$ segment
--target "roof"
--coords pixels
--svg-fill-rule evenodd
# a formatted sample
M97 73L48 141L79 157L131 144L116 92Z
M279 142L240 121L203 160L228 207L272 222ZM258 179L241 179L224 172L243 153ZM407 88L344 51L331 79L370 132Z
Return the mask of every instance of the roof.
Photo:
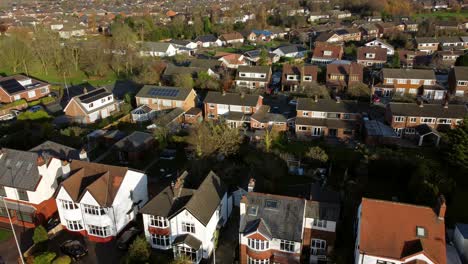
M282 68L282 83L286 84L290 82L294 83L301 82L299 81L292 81L287 79L287 75L299 75L300 77L305 76L312 76L313 81L317 79L318 66L314 65L302 65L302 66L285 63Z
M186 99L192 90L191 88L174 87L162 86L148 85L144 85L141 89L137 94L136 97L152 98L165 99L173 100L177 100L181 101Z
M80 159L80 150L75 149L52 141L46 141L41 144L29 150L29 152L35 152L42 155L46 157L54 157L62 160L79 159Z
M354 120L333 119L319 118L313 118L297 117L295 121L296 125L310 126L315 126L333 128L339 128L352 129L356 128L356 121Z
M365 254L394 259L401 259L419 253L423 253L435 263L446 264L445 231L445 223L443 219L439 219L437 215L432 208L428 207L373 199L363 198L361 205L360 225L359 232L360 241L359 250ZM425 229L425 237L418 237L416 233L417 226Z
M283 123L287 122L287 120L285 116L281 114L272 113L268 112L270 111L270 107L267 105L263 105L259 107L259 108L251 117L251 119L253 119L261 123L276 122L283 122Z
M209 34L211 35L205 35L199 36L194 40L197 42L199 41L204 43L211 42L216 42L218 38L213 35Z
M468 113L467 107L464 105L450 105L446 108L440 104L425 104L421 107L420 105L413 103L393 103L393 102L388 105L389 111L395 116L403 116L426 117L449 118L454 118L463 119Z
M363 76L363 74L364 66L355 62L338 61L340 62L335 61L334 63L328 64L326 70L327 76L332 73L334 74L351 75L351 74L355 75L359 75L359 80L362 80Z
M387 59L387 49L378 47L359 47L357 50L357 59L359 60L363 60L382 61L386 61ZM375 58L368 58L367 59L366 54L375 54L374 57Z
M230 33L222 34L220 37L221 40L228 41L233 40L244 39L244 37L238 32L234 32Z
M187 210L204 225L206 226L221 202L221 201L227 190L227 188L222 181L214 172L210 171L206 177L197 189L189 189L182 186L178 188L169 186L157 195L140 210L141 213L146 214L166 217L170 218L185 209ZM187 172L184 172L183 177L187 176Z
M320 44L321 45L316 45L313 52L313 58L333 59L341 59L341 58L343 51L343 47L338 45ZM325 54L326 50L330 52L330 54Z
M24 75L15 75L11 76L5 77L0 78L0 88L1 88L11 95L23 92L29 90L37 89L44 86L48 85L47 83L34 79ZM28 80L32 81L29 85Z
M436 80L436 78L433 70L427 69L405 69L389 68L385 68L381 70L384 78L405 79L421 79L432 80Z
M457 81L464 80L468 80L468 66L462 67L464 66L456 66L454 67L453 68L453 72L454 70L455 77Z
M162 52L166 52L172 44L171 43L163 42L144 42L142 43L141 44L141 49L145 51Z
M260 97L259 95L243 95L235 93L223 93L219 92L209 91L206 96L204 100L205 103L223 104L230 105L248 106L255 107L257 104Z
M458 229L461 234L462 235L464 239L468 239L468 224L458 223L456 223L456 229Z
M84 194L87 190L102 207L110 207L126 174L127 174L128 168L96 163L86 162L77 160L73 160L70 165L70 176L61 183L61 185L75 202L79 202L83 194Z
M177 236L174 240L173 244L175 245L180 244L185 244L187 245L191 248L197 250L201 247L202 243L201 241L192 235L190 234L182 234L184 235Z
M416 37L415 39L417 43L438 43L440 42L439 38L433 37Z
M110 92L105 88L100 88L87 92L85 89L84 93L73 98L79 102L86 104L90 103L105 97L106 97L113 94Z
M284 54L294 53L298 52L302 52L307 50L308 49L301 45L285 45L287 46L282 46L277 48L275 51L278 50L282 52Z
M273 238L299 242L302 241L303 220L303 216L305 205L305 200L299 198L261 193L249 192L245 195L246 203L246 214L242 218L240 224L240 233L248 234L258 230L264 235L271 235Z
M369 108L369 104L351 100L342 100L339 102L335 100L329 99L320 99L315 102L314 99L308 98L298 98L297 110L312 111L330 112L341 113L356 113L367 112Z
M366 132L367 136L389 137L397 137L397 135L393 128L377 120L366 120L365 122L364 120L364 125Z
M21 189L33 191L35 190L41 178L38 168L37 163L39 155L35 152L22 151L18 150L2 148L2 154L0 157L0 178L0 185Z
M270 66L239 66L237 72L241 72L256 73L264 73L268 75L269 74L271 70Z
M140 150L149 144L154 140L153 135L146 133L138 131L136 131L122 139L116 143L115 143L113 147L119 149L117 150L132 151L136 151Z
M176 107L171 110L163 115L159 115L154 122L156 124L159 126L166 126L177 120L177 118L184 114L184 110L182 108L178 107Z

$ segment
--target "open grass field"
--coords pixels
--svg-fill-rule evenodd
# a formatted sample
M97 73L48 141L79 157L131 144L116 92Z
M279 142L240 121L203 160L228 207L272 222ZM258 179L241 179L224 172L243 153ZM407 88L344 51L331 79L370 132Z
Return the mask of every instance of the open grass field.
M454 18L459 18L463 19L464 18L468 18L468 10L462 10L459 12L443 11L439 11L427 13L423 13L417 14L413 17L416 19L424 19L432 17L435 18L442 20L448 20Z

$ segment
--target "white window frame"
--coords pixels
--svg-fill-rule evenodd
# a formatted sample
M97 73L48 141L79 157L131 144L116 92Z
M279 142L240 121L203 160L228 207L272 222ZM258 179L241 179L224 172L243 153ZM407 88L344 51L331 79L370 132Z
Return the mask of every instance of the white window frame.
M280 240L280 250L286 252L295 252L295 242L286 240Z
M89 224L87 225L88 229L88 234L99 237L107 237L111 236L111 231L110 226L106 226L102 227L101 226L89 225Z
M412 123L416 123L417 121L417 117L409 117L409 122Z
M407 79L397 79L397 83L400 84L406 84L407 83Z
M150 215L149 218L149 224L151 227L166 228L169 226L168 220L165 217L159 216Z
M264 251L269 249L269 241L263 240L254 239L248 238L248 247L256 251Z
M270 264L270 259L256 259L252 258L249 256L247 256L248 260L247 264Z
M420 123L423 124L433 124L437 121L436 120L435 118L425 117L421 117L420 119Z
M424 85L432 85L432 80L424 80Z
M68 229L72 231L79 231L84 230L84 227L81 220L73 220L75 221L70 220L66 220L66 224Z
M438 119L437 122L439 124L450 124L452 123L452 119L448 118L440 118L442 119ZM443 121L445 122L442 122Z
M171 246L170 237L167 235L150 234L151 242L153 245L163 247L167 247Z
M186 222L182 222L181 227L182 225L182 232L193 233L195 233L196 229L195 231L195 224L193 223Z
M312 224L313 227L322 228L327 228L327 221L325 220L317 219L313 219Z
M386 83L391 84L393 84L394 83L394 79L392 78L384 78L386 79Z
M83 204L85 214L96 215L101 215L105 214L104 209L98 206Z
M411 83L412 85L416 85L420 84L420 80L416 79L411 79Z
M311 242L311 254L315 256L319 255L319 251L323 250L326 251L327 246L327 242L326 240L318 239L312 239Z
M78 209L78 205L72 201L64 200L60 200L61 204L63 209L69 210L73 210Z
M394 119L395 122L400 123L404 122L405 121L405 117L401 116L395 116Z

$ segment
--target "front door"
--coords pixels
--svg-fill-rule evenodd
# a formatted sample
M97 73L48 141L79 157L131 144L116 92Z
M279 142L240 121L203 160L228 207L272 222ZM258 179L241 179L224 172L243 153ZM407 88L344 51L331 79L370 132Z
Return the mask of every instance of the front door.
M328 132L328 136L332 137L336 137L337 135L337 129L329 129Z
M312 136L321 136L322 134L322 128L320 127L313 127L312 130Z
M391 89L383 89L383 91L382 92L384 97L388 97L391 96Z

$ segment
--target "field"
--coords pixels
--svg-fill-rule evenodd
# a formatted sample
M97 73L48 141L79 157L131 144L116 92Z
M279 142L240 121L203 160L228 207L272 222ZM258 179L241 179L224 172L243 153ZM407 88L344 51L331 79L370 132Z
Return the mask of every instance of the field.
M415 19L426 19L431 17L436 18L440 20L448 20L454 18L462 18L460 19L468 18L468 10L461 10L460 12L440 11L433 12L429 13L421 13L414 16Z

